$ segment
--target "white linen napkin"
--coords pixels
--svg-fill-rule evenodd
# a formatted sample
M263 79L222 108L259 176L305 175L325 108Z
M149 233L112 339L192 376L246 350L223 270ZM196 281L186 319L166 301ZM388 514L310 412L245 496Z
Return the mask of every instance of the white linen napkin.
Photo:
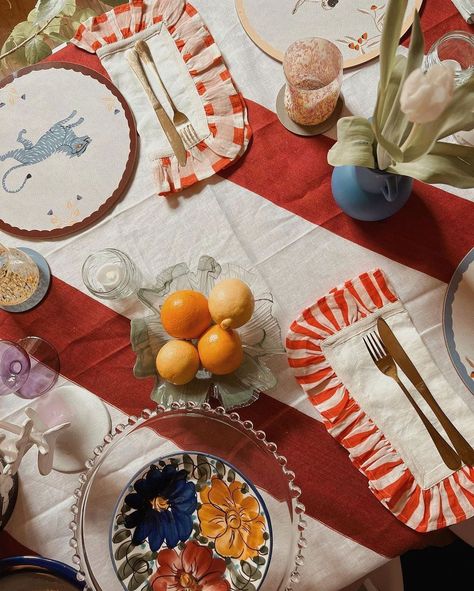
M469 24L474 24L474 4L472 0L451 0L456 7L465 21Z

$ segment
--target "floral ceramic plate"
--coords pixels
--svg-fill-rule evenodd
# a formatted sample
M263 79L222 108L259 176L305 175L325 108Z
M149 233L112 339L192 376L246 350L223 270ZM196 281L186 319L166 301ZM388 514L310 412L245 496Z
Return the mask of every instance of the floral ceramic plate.
M268 355L285 353L281 340L280 326L272 313L274 304L272 295L266 289L257 276L237 265L229 264L220 265L211 256L202 256L194 273L184 262L164 270L156 279L155 286L151 289L139 289L138 296L152 314L131 321L131 343L137 357L133 373L137 378L156 377L156 384L151 394L152 401L168 406L173 401L191 401L200 404L212 397L218 398L219 402L228 410L248 405L257 399L260 391L266 391L274 387L277 382L276 378L263 361ZM199 371L196 377L186 385L176 386L160 378L156 371L155 360L159 349L171 338L163 329L160 317L160 309L163 302L170 293L180 290L189 289L198 291L208 296L216 282L228 278L239 278L250 286L255 299L255 311L250 321L238 330L244 350L244 360L241 366L231 374L223 376L215 376L204 370Z
M448 286L444 303L443 324L445 339L450 357L459 375L469 390L474 394L474 247L463 259L456 270Z
M124 590L139 589L146 583L155 591L170 589L198 589L202 591L257 591L263 582L271 559L272 542L269 516L262 498L251 482L234 467L222 460L207 454L192 452L174 454L160 459L143 469L125 489L119 500L111 529L111 555Z
M172 403L171 408L157 407L154 411L144 410L140 418L130 416L126 425L118 425L102 446L96 448L74 496L71 546L76 550L72 561L79 566L79 579L85 581L87 591L164 591L184 591L291 591L299 580L304 548L304 507L299 500L301 491L294 483L295 474L287 468L286 459L277 453L275 444L267 440L264 431L256 431L250 421L241 421L238 413L227 414L221 406L213 410L208 404Z

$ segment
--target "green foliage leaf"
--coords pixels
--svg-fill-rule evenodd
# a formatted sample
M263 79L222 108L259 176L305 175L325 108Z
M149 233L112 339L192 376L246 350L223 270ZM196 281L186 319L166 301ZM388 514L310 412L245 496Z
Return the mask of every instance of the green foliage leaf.
M10 36L16 44L20 43L24 41L36 31L36 27L31 23L27 21L25 21L16 25L12 31Z
M43 31L45 34L49 35L52 33L58 34L60 31L62 17L60 15L59 17L55 17Z
M144 571L146 572L142 572L134 573L133 578L132 576L130 580L127 587L129 591L135 591L142 583L146 581L151 573L152 572Z
M226 471L225 467L221 461L217 460L216 463L216 468L219 478L222 479L224 478Z
M399 162L388 168L388 171L412 177L431 184L438 183L442 183L461 188L474 188L474 148L467 146L462 146L445 142L436 142L429 153L412 162Z
M410 162L416 160L430 151L436 140L444 138L451 134L461 130L470 130L474 128L474 111L473 104L474 82L474 77L470 77L472 78L464 84L456 88L453 97L451 101L444 111L435 121L424 124L418 124L408 139L406 146L402 146L403 156L397 160L405 162Z
M396 53L399 43L401 29L407 5L407 0L390 0L384 19L384 24L381 41L380 60L380 77L374 119L381 130L386 122L382 115L388 116L388 109L384 107L389 99L386 94L386 91L394 65L395 65Z
M399 62L402 67L402 74L395 88L394 96L389 98L386 102L386 108L388 108L388 115L381 134L386 140L398 147L403 138L407 136L412 126L400 108L400 97L404 82L410 73L421 66L424 58L424 42L421 28L419 15L416 10L412 29L408 57L403 59Z
M194 466L194 464L191 458L188 454L184 454L183 457L183 467L186 472L190 475L192 474Z
M122 542L131 536L131 532L130 531L126 529L122 529L115 532L113 536L112 540L114 543L118 543Z
M375 162L373 150L374 134L372 127L368 120L361 117L346 117L339 120L337 126L337 135L338 139L335 145L328 151L328 161L332 166L351 165L375 168Z
M126 558L125 557L129 551L130 548L134 548L130 540L127 540L122 543L115 551L114 555L117 560L122 560L120 559Z
M34 19L33 24L41 26L43 25L51 19L61 14L69 16L73 15L76 9L76 0L38 0L35 6L36 12Z
M38 36L34 36L25 46L25 53L26 59L29 64L33 64L40 61L52 53L51 48Z

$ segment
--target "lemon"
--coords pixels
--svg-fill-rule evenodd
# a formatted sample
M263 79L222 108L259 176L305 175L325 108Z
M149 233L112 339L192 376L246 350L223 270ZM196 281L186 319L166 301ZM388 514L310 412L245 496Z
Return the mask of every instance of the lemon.
M182 385L191 381L195 376L199 368L200 362L197 349L190 342L179 340L170 340L159 351L156 358L156 368L160 376L164 379L175 385Z
M208 300L209 311L214 322L224 329L234 329L242 326L249 321L253 313L255 304L253 295L248 285L239 279L226 279L217 283L210 293Z

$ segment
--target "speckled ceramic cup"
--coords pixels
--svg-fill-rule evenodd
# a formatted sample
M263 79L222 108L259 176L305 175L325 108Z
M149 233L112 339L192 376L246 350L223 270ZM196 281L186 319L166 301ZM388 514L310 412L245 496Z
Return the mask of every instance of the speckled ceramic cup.
M285 53L283 61L283 70L287 81L284 100L287 113L292 120L301 125L317 125L329 118L335 109L342 85L343 56L335 44L325 39L319 38L309 38L296 41L290 45Z

